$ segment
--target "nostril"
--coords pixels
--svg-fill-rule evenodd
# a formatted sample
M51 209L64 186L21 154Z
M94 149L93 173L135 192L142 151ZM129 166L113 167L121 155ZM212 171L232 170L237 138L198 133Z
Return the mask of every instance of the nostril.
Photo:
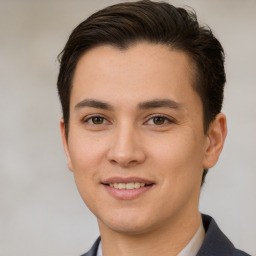
M118 165L124 168L132 167L138 164L140 162L137 160L131 160L127 158L120 157L120 158L111 159L110 162L110 163L114 165Z

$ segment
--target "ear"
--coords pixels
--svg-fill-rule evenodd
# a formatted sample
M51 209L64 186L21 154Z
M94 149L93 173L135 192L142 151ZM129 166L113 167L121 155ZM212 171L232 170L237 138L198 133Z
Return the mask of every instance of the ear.
M217 162L224 145L225 140L227 133L227 126L226 117L223 113L219 113L216 117L214 121L211 123L207 133L207 141L208 139L203 165L205 169L207 169L213 167Z
M65 124L63 118L60 121L60 126L62 141L63 146L67 159L68 163L68 167L70 171L73 171L73 168L71 159L69 151L68 140L66 133L65 126Z

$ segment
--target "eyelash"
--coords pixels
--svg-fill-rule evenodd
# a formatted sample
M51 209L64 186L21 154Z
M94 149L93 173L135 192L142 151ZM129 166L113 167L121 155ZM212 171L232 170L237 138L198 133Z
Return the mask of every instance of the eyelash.
M165 122L162 124L156 124L154 123L149 125L159 126L160 127L167 125L171 123L175 123L175 121L169 117L167 117L164 115L163 115L158 114L154 115L147 119L148 120L144 123L148 123L151 119L153 123L154 121L153 122L154 118L160 118Z
M91 125L101 125L105 123L107 121L108 121L106 118L100 115L94 115L89 117L88 117L82 121L84 122L82 123L87 123ZM99 118L104 121L102 122L104 123L97 124L93 123L93 119L97 119L95 118Z
M162 127L163 126L167 125L171 123L176 123L174 122L176 121L169 117L167 117L164 115L159 114L155 114L155 115L147 117L147 120L142 124L146 124L148 123L149 125ZM105 122L109 122L104 116L98 115L94 115L89 117L83 120L83 123L88 123L90 125L96 125L94 126L103 125L107 123ZM151 119L153 123L154 122L154 118L160 118L163 122L162 124L158 124L154 123L149 124L149 123ZM103 122L101 123L94 123L94 121L97 117L98 118Z

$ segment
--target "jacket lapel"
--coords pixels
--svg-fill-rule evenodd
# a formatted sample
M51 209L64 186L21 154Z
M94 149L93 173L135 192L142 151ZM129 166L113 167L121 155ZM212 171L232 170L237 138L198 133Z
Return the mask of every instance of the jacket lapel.
M80 256L97 256L97 252L100 240L100 238L99 236L91 248L88 252Z

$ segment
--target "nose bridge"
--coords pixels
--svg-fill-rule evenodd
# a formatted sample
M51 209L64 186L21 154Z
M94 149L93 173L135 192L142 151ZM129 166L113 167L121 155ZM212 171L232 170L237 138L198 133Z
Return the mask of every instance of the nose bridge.
M145 154L143 150L143 148L140 142L140 135L138 129L132 123L126 122L121 122L115 129L115 133L113 137L112 146L109 153L109 160L113 162L117 163L121 166L125 167L129 167L131 165L135 165L144 161L145 159Z

